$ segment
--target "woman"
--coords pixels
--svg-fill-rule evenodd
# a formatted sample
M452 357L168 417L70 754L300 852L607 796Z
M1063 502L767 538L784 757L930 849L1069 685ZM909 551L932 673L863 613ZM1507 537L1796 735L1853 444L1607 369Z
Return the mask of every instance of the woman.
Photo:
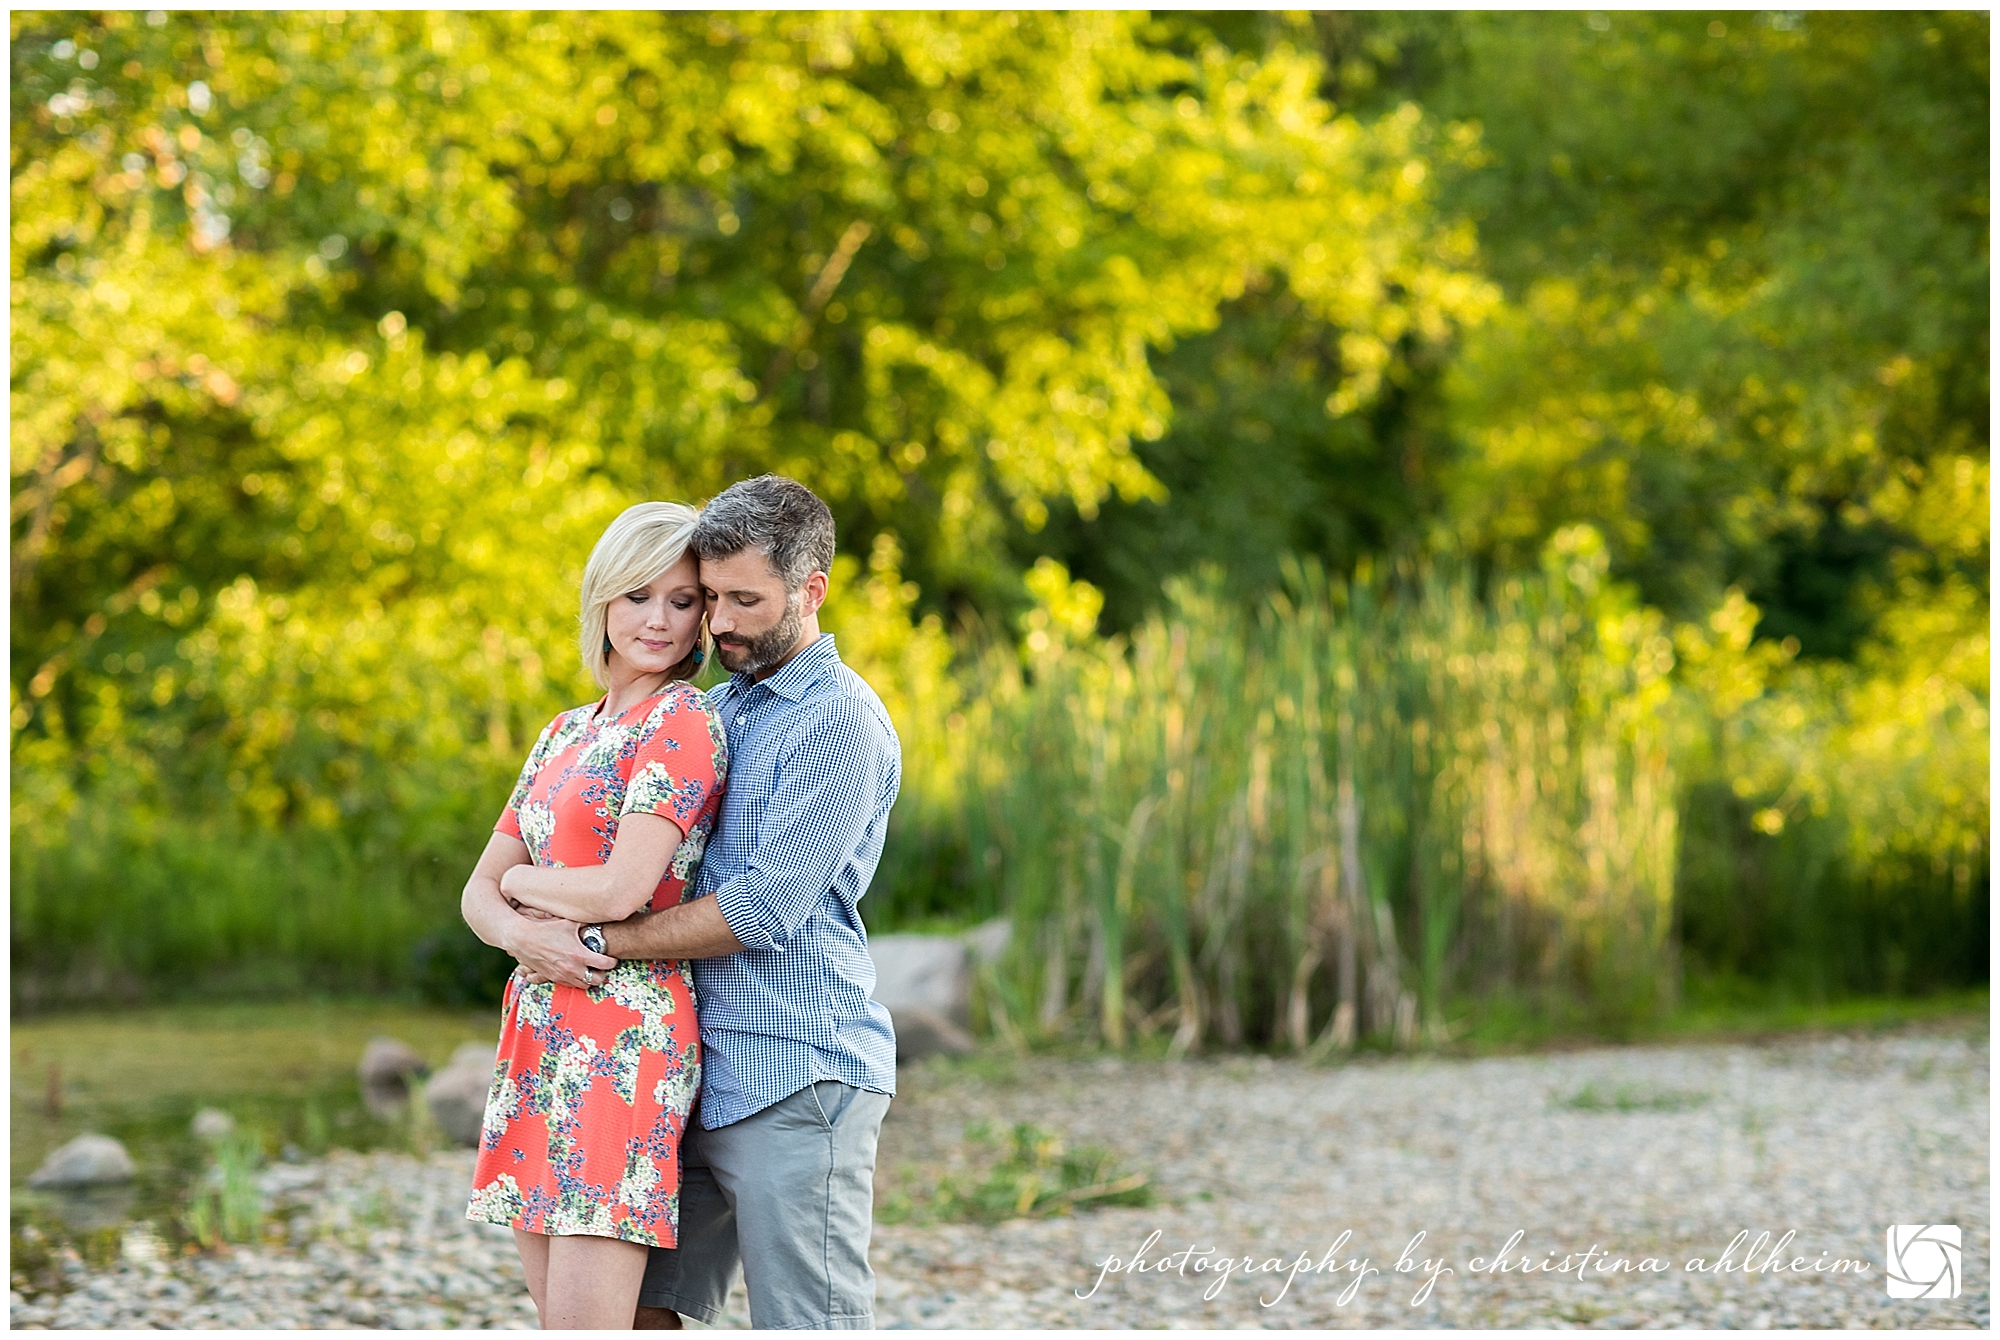
M582 583L580 649L604 697L558 715L542 732L462 898L464 918L481 939L526 959L544 960L551 940L551 920L569 934L681 901L716 818L727 764L724 728L688 679L703 662L703 598L689 541L698 513L681 503L642 503L617 517L591 552ZM524 968L508 984L495 1080L489 1094L467 1218L511 1225L543 1328L630 1328L649 1246L676 1246L681 1140L701 1073L691 976L682 962L629 961L586 974L587 987L528 981Z

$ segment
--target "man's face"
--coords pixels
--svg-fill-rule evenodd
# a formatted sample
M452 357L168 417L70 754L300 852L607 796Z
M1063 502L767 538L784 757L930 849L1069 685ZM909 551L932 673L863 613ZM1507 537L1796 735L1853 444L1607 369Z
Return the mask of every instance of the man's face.
M748 548L728 557L705 560L699 565L710 627L722 666L731 672L759 675L783 662L796 648L803 630L803 591L788 593L765 553Z

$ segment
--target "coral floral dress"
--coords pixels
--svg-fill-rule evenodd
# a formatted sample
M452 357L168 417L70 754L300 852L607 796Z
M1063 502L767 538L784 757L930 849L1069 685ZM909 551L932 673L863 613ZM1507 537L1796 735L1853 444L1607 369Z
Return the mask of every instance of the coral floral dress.
M683 1131L700 1082L700 1048L691 975L685 962L626 960L597 988L525 983L518 972L507 988L494 1082L489 1091L467 1218L544 1234L601 1236L666 1248L676 1245ZM648 905L653 910L677 904L691 883L718 812L727 766L726 734L701 692L679 681L613 718L602 714L603 701L564 712L543 729L495 830L522 838L537 866L572 867L608 861L622 815L660 814L681 828L683 837Z

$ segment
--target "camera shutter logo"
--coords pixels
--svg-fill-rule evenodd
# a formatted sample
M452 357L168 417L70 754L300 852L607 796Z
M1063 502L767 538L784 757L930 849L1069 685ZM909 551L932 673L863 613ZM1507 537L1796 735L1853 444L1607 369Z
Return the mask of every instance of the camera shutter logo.
M1961 1281L1961 1235L1958 1225L1893 1225L1887 1230L1887 1296L1893 1299L1951 1299L1959 1296Z

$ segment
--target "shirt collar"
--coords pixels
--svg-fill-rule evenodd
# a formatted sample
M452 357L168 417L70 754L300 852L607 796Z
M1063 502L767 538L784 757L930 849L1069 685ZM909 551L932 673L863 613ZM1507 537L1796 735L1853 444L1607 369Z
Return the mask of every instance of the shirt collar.
M762 686L777 695L793 701L801 699L809 688L820 679L830 666L839 662L833 633L823 633L816 641L796 653L777 671L761 682L744 673L731 677L737 692L741 693Z

